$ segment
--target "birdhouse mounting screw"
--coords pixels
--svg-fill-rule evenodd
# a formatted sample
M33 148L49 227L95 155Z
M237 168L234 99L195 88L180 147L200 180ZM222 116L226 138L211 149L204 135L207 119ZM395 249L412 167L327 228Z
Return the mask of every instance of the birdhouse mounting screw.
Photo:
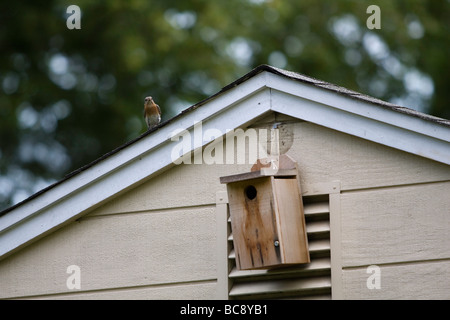
M275 247L279 247L279 242L280 241L276 240L275 239L274 244Z

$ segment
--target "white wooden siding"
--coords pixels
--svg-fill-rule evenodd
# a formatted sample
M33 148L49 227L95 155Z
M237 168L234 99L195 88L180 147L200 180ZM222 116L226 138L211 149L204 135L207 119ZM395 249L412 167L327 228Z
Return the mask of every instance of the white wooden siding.
M251 126L255 128L270 128L274 121L286 122L292 133L294 140L288 152L299 164L301 184L302 188L307 185L340 181L342 191L376 188L385 186L406 185L427 182L450 180L450 170L449 166L360 139L319 126L287 117L276 117L272 115ZM215 205L215 196L217 191L226 191L226 186L219 183L219 177L250 171L251 164L241 165L186 165L174 166L162 174L142 184L125 195L114 199L97 209L95 214L113 213L165 208L171 208L204 205Z
M216 285L216 281L207 281L203 282L192 282L176 284L171 284L143 286L127 288L120 288L116 289L81 292L74 291L70 293L64 293L53 295L42 295L38 296L21 298L21 299L40 300L120 300L200 300L211 299L215 297Z
M167 295L170 289L177 292L182 285L197 289L192 291L193 296L187 294L185 298L210 298L211 286L210 282L216 283L215 229L210 227L215 225L215 214L214 207L194 208L107 215L101 216L88 216L60 230L23 250L17 255L8 258L0 264L0 298L13 297L64 294L71 293L81 297L78 291L83 292L91 296L98 292L102 294L98 296L127 296L128 292L122 289L134 290L133 297L141 290L141 298L151 298L156 296L144 296L148 294ZM68 290L65 282L69 276L66 272L68 265L78 265L81 270L81 290ZM204 294L200 296L199 289L205 289ZM170 285L163 290L162 285ZM107 294L99 292L106 290Z
M400 187L396 187L345 193L341 194L342 240L342 259L344 267L364 265L393 263L409 261L419 261L450 258L450 182L442 182ZM361 243L367 244L361 247Z
M225 221L216 218L216 193L227 189L219 181L219 177L249 171L251 165L203 165L176 165L161 174L145 181L133 189L129 189L77 221L0 261L0 297L61 298L152 298L209 299L224 296L215 292L224 280L221 271L227 267L219 263L218 238L224 236L218 230ZM401 297L449 297L441 294L448 288L448 254L449 214L448 192L450 177L449 166L293 118L273 114L253 124L255 128L271 127L274 121L292 132L293 140L288 154L299 163L302 191L321 189L332 181L340 181L340 193L330 196L330 206L341 207L341 217L330 216L331 236L331 249L334 263L331 267L332 298L378 298ZM368 264L379 264L382 271L382 290L368 290L366 286ZM66 267L72 264L81 266L81 291L68 290L66 286ZM371 246L371 240L383 245L384 238L386 245L383 249ZM413 277L424 278L417 281L408 281Z
M343 298L350 299L450 299L450 181L424 184L390 187L349 192L341 194L342 260ZM380 268L381 289L369 289L365 283L371 274L367 272L367 268L373 264Z
M343 270L344 296L345 299L393 299L408 300L415 299L428 300L432 299L439 300L450 300L450 259L444 260L407 263L388 265L380 265L380 289L367 289L366 282L369 275L366 268L347 268Z

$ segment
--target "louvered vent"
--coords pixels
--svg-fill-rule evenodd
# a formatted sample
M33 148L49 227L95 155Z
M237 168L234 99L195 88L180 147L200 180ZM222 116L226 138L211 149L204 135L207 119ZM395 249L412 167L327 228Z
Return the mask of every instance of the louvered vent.
M303 197L305 215L311 263L292 267L287 267L270 270L261 270L239 271L236 267L231 228L231 218L228 219L228 225L229 235L228 239L230 251L229 256L229 281L231 288L229 295L229 299L331 299L331 278L330 245L329 200L328 195L324 196L317 196Z

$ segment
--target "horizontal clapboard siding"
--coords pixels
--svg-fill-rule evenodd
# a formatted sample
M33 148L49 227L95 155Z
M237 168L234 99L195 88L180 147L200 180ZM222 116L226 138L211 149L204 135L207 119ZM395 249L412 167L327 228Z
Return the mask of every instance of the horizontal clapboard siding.
M228 219L229 226L228 246L230 250L228 255L230 270L228 277L231 284L229 299L331 299L331 277L330 244L329 204L328 196L311 196L303 197L306 225L311 263L297 266L286 267L270 270L237 270L235 260L235 253L233 247L233 237L231 227L231 219Z

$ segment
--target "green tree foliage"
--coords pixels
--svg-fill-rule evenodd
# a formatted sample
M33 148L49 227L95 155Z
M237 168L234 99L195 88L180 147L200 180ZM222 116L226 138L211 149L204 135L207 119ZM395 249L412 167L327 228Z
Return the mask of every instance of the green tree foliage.
M35 0L0 2L0 209L12 204L144 132L145 128L142 116L143 98L151 94L163 109L163 120L167 120L188 106L205 98L260 64L269 64L308 75L386 100L450 119L449 100L449 2L445 0L353 1L319 1L243 0L211 1L203 0L181 1L166 0L96 1L76 1ZM81 9L81 29L68 30L66 7L76 3ZM381 29L368 30L366 8L371 4L377 4L381 10Z

